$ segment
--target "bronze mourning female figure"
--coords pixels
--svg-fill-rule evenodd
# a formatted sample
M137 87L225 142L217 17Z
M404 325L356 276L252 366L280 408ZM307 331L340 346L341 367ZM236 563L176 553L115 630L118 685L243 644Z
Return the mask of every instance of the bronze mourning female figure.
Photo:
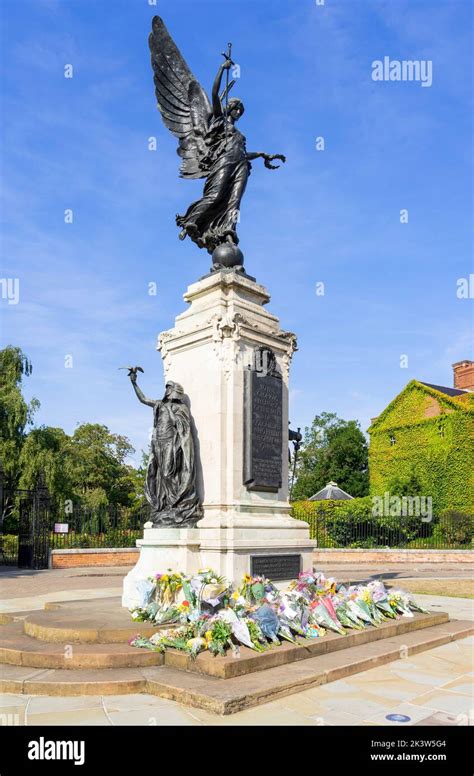
M188 236L201 248L206 248L213 258L213 270L229 267L243 268L243 255L239 248L236 228L242 199L250 172L252 159L263 158L266 168L277 169L270 162L275 159L286 161L282 154L271 155L260 152L247 152L245 138L235 125L245 110L240 99L228 99L234 80L229 85L228 70L234 65L229 54L224 54L225 60L219 69L213 85L211 104L206 93L190 70L160 17L155 16L149 40L157 101L164 123L179 140L178 153L182 160L180 170L181 177L190 179L205 178L203 197L191 204L185 214L175 217L180 230L180 240ZM220 95L223 72L227 72L227 85Z
M160 400L149 399L143 393L137 384L137 371L144 371L139 367L131 367L129 371L129 377L139 401L153 408L153 427L145 486L145 496L151 507L151 521L155 527L193 527L202 515L201 503L196 490L196 471L194 442L192 433L190 412L184 401L184 393L181 384L170 381L166 383L164 399Z

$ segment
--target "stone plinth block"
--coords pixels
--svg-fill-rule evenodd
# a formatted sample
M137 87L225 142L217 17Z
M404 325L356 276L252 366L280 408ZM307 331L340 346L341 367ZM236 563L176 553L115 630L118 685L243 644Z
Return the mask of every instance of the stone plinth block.
M163 528L145 528L143 540L137 540L137 545L140 549L140 556L137 563L124 579L122 601L124 607L131 608L141 605L142 597L140 586L141 582L158 573L164 573L169 569L187 574L195 573L199 567L199 531L195 529Z
M311 569L314 544L309 538L308 525L302 521L295 521L292 517L255 515L233 517L217 516L205 518L199 523L200 537L200 558L202 567L210 567L238 585L244 575L250 573L254 574L263 573L283 587L301 571ZM284 573L286 568L292 569L289 574Z

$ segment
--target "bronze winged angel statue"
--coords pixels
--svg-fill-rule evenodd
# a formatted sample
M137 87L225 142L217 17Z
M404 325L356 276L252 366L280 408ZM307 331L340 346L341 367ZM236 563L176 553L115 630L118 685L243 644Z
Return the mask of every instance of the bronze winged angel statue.
M231 58L231 47L219 69L212 88L212 102L190 70L160 17L154 16L149 41L157 101L164 123L179 140L178 153L181 158L180 176L189 179L206 178L202 198L191 204L184 215L177 215L176 221L181 230L179 236L181 240L188 237L201 248L206 248L213 258L213 270L231 266L243 271L243 255L239 248L236 227L239 218L240 206L250 173L252 160L263 158L266 168L277 169L271 162L276 159L286 162L286 157L280 154L271 155L261 152L247 152L245 136L236 128L236 123L244 112L244 105L238 98L229 99L229 92L236 81L229 82L229 70L234 64ZM221 94L221 88L224 71L228 82Z

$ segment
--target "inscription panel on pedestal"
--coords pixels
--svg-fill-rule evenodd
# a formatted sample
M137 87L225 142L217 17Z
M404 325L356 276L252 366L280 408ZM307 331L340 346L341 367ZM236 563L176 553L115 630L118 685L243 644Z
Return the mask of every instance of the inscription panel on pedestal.
M282 484L283 412L283 386L281 375L274 371L265 373L250 368L244 376L244 483L248 489L277 492Z
M259 555L251 556L251 567L250 572L252 576L264 576L273 581L295 579L301 571L301 554L295 554L287 555L279 554L273 555Z

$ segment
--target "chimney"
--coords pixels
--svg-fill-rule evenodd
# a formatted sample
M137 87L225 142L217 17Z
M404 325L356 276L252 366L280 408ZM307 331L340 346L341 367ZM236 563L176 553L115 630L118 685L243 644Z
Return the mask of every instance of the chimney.
M457 362L452 365L454 382L454 388L461 390L474 391L474 362L470 360L465 360L463 361Z

